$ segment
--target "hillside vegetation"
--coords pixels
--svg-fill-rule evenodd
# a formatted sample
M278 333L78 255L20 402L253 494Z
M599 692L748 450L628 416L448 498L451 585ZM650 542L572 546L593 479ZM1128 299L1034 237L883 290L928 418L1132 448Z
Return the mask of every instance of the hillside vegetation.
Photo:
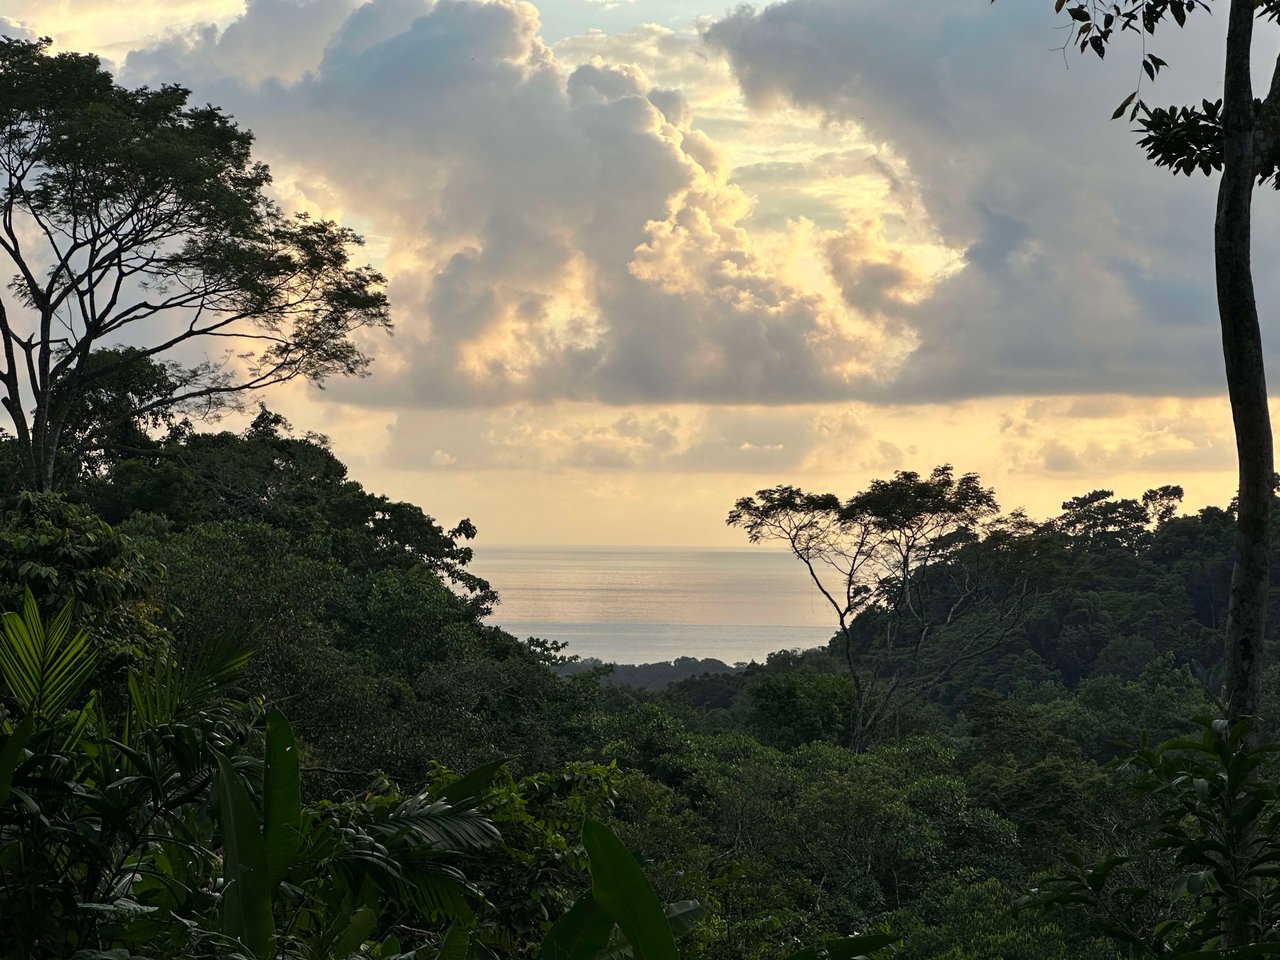
M1124 854L1115 884L1151 895L1129 909L1134 931L1164 915L1169 889L1184 877L1179 912L1193 917L1198 898L1185 892L1185 866L1147 841L1159 804L1130 766L1107 765L1134 743L1197 733L1196 716L1214 716L1213 688L1230 565L1231 507L1182 516L1100 491L1068 501L1054 520L1018 527L1029 544L1018 574L1032 583L1001 642L887 714L869 741L852 748L851 677L878 669L876 646L849 651L838 631L828 648L780 653L739 670L688 674L658 690L599 682L600 668L573 674L556 646L486 625L501 590L468 572L476 530L465 520L448 530L417 507L366 492L316 436L299 437L265 409L243 433L195 433L183 427L87 468L63 494L25 494L10 480L0 531L5 606L51 623L64 609L94 655L91 674L54 707L38 707L45 731L15 748L29 705L9 681L1 756L24 757L0 810L0 924L7 957L228 956L228 832L219 804L270 819L272 758L286 731L295 739L304 839L273 873L275 927L253 956L449 955L448 931L462 931L474 956L545 957L548 932L593 882L582 826L597 819L632 851L661 902L697 901L678 946L685 958L774 958L826 937L885 932L905 958L1105 958L1129 949L1084 900L1048 916L1010 906L1076 850L1082 863ZM155 820L123 838L108 831L101 809L152 809ZM334 917L362 914L360 942L334 947ZM871 603L855 619L855 630L883 628L888 608ZM426 812L421 826L390 827L408 804ZM244 797L225 792L228 769L246 771ZM106 783L101 764L147 766ZM179 865L171 858L198 838L205 853ZM169 684L178 690L163 708L145 705ZM462 794L448 792L460 774L479 769ZM950 629L987 615L977 602ZM183 694L183 670L206 677ZM921 575L944 576L948 558Z

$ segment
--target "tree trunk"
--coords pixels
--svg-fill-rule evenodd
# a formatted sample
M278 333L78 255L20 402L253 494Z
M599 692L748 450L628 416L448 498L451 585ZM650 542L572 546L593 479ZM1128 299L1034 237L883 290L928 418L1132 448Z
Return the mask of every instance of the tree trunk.
M1255 742L1260 704L1264 633L1269 591L1270 518L1274 474L1273 449L1260 330L1251 269L1251 200L1255 180L1254 143L1256 122L1250 72L1250 57L1255 8L1254 0L1231 0L1225 63L1223 119L1223 169L1219 187L1215 227L1216 284L1226 373L1238 453L1239 477L1235 556L1227 621L1224 693L1227 720L1251 722ZM1221 918L1223 945L1230 948L1255 942L1260 930L1244 902L1256 893L1256 881L1242 881L1244 888L1231 892ZM1257 822L1246 826L1238 848L1230 854L1247 865L1258 841Z
M1238 514L1226 640L1224 696L1228 720L1256 720L1260 703L1263 642L1269 587L1270 515L1273 492L1274 464L1262 345L1251 268L1251 201L1255 178L1253 148L1255 122L1250 67L1250 54L1255 11L1252 0L1231 0L1225 66L1223 120L1224 160L1218 195L1215 234L1216 283L1225 365L1239 460Z

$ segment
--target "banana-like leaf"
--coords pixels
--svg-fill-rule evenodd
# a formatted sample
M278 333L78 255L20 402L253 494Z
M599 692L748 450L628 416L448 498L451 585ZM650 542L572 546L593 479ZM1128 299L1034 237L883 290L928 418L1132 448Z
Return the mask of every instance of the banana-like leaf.
M344 925L343 929L326 953L323 960L344 960L351 956L360 954L360 949L372 931L378 919L378 912L368 906L362 906L351 915Z
M275 707L267 714L263 796L264 810L263 836L269 884L273 890L283 878L296 856L300 845L301 809L300 772L296 742L292 729L284 715Z
M0 751L0 806L8 799L16 769L23 759L23 748L34 731L35 725L35 714L28 713L8 737Z
M242 943L250 954L260 960L273 956L274 925L265 851L257 815L247 791L227 758L218 752L218 802L223 841L224 888L222 895L223 932Z
M684 900L666 904L664 909L674 937L678 940L690 932L705 912L705 908L697 900Z
M581 896L568 911L555 921L544 939L541 952L542 960L593 960L606 949L615 926L613 918L596 903L592 894L589 890Z
M817 943L789 955L785 960L818 960L823 954L831 960L870 960L876 952L899 942L901 938L893 935L873 934L861 936L825 938Z
M446 786L435 794L436 798L445 801L457 809L467 809L475 806L482 797L485 790L491 783L499 771L508 761L504 758L487 763L477 767L464 776Z
M463 960L467 957L470 945L470 935L466 929L456 923L451 925L440 945L436 960Z
M8 689L26 713L34 713L38 719L56 717L64 711L91 675L96 662L96 653L90 645L87 632L82 630L72 634L72 604L68 603L46 627L29 588L25 591L22 615L10 612L2 614L3 636L0 640L0 672Z
M697 901L686 900L667 904L664 909L674 937L678 939L690 932L695 925L698 918L706 911ZM634 948L615 925L605 949L596 954L595 960L634 960L635 955Z
M678 951L664 909L634 857L609 829L596 820L587 819L583 827L583 841L589 856L594 899L613 920L631 945L637 960L678 960Z

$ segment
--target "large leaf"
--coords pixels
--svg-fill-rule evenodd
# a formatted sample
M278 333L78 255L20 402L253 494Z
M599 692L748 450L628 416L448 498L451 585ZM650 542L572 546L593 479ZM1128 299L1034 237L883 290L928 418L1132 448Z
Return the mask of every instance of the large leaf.
M664 909L674 937L678 940L690 932L705 912L705 908L697 900L685 900L666 904Z
M222 895L223 932L241 942L253 956L263 960L272 955L274 928L266 855L256 812L247 791L227 758L219 752L217 756L218 772L217 790L223 842L224 889Z
M700 916L706 911L697 901L686 900L667 904L664 909L674 937L678 940L692 930ZM635 951L631 944L615 925L606 948L597 954L595 960L635 960Z
M28 713L8 737L0 751L0 806L8 799L15 772L23 757L23 749L34 730L36 716L32 713Z
M568 911L554 923L544 939L541 952L542 960L593 960L606 948L615 925L613 918L598 905L589 890L581 896Z
M502 767L509 761L500 759L479 766L464 776L446 786L435 794L436 798L445 801L455 808L464 809L475 806Z
M678 960L678 951L663 907L633 856L608 828L594 819L587 819L583 827L583 841L589 856L595 901L613 920L630 943L638 960Z
M359 955L360 950L375 926L378 919L378 912L369 906L362 906L349 917L337 939L333 942L323 960L342 960L354 954Z
M90 645L86 630L71 633L72 606L69 602L47 627L43 622L29 587L25 592L22 614L3 613L3 636L0 640L0 672L8 689L26 713L34 713L38 719L58 716L71 702L92 673L97 655Z
M269 883L273 889L282 880L297 854L300 842L301 808L300 771L295 737L287 720L278 709L272 707L267 716L263 801L264 805L263 839Z
M455 923L448 930L440 945L436 960L465 960L468 954L470 945L470 936L467 930L459 924Z

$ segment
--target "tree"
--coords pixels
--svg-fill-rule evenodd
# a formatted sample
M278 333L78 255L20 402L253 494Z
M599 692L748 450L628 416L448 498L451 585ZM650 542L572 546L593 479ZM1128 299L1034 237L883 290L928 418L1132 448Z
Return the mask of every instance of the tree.
M45 490L59 484L59 452L78 457L107 443L119 426L171 411L211 416L238 404L246 393L300 377L319 384L333 375L360 375L369 361L353 337L360 329L390 327L382 276L368 266L352 267L349 254L362 238L334 222L285 216L268 196L269 170L251 157L252 136L218 108L188 106L189 90L174 85L130 90L117 85L94 55L48 54L49 42L0 38L0 252L14 269L9 298L0 298L0 398L12 422L32 485ZM86 401L105 385L138 395L139 405L85 420Z
M1138 121L1143 135L1139 142L1153 163L1184 174L1221 172L1217 200L1214 249L1217 297L1226 374L1238 454L1239 480L1234 562L1227 622L1224 694L1228 719L1256 718L1261 694L1262 660L1269 577L1270 518L1274 480L1274 459L1260 330L1251 266L1251 217L1254 182L1280 187L1280 60L1264 99L1254 100L1250 64L1255 17L1280 22L1280 0L1228 0L1223 98L1215 103L1206 100L1198 107L1151 108L1133 91L1112 115ZM1054 0L1055 10L1068 14L1073 26L1073 42L1102 58L1117 37L1129 34L1142 38L1141 67L1151 81L1167 63L1147 50L1146 40L1172 19L1181 28L1191 13L1211 12L1212 0Z
M974 473L956 478L950 465L943 465L926 477L902 470L842 503L835 494L811 494L791 486L778 486L738 500L725 522L745 530L751 542L782 541L804 565L813 584L835 613L838 624L837 642L844 656L852 688L851 748L861 752L887 717L919 700L953 674L956 667L994 650L1016 625L1032 585L1019 551L1027 531L1024 517L1000 518L994 494Z
M1172 517L1183 494L1181 487L1167 485L1145 491L1140 501L1126 498L1116 499L1112 490L1095 490L1062 503L1063 512L1053 523L1071 538L1075 545L1096 550L1116 548L1134 552L1150 539L1149 525L1162 525Z

